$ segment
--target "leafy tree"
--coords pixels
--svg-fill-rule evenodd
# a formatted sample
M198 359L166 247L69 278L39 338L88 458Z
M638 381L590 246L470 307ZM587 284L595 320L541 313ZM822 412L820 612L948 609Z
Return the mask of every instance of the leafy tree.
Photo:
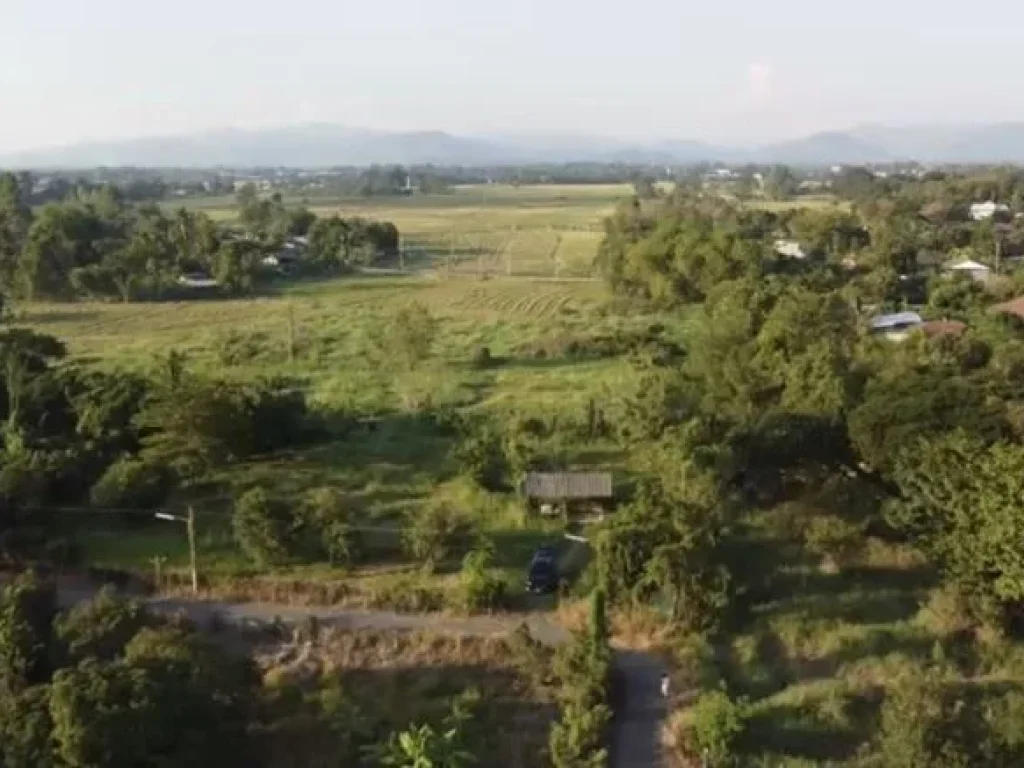
M744 705L731 699L724 691L717 690L702 693L693 706L693 745L698 756L709 766L727 766L735 763L735 748L744 731Z
M501 607L505 596L506 583L493 572L493 550L488 547L482 547L467 553L463 560L461 576L465 605L469 611L494 611Z
M300 513L303 524L314 540L314 547L317 551L325 553L332 565L347 565L359 558L359 537L351 524L351 513L347 506L345 497L338 489L326 486L309 490L303 497Z
M281 562L288 557L291 543L291 519L288 509L282 502L272 498L262 489L256 488L247 492L236 500L232 520L232 524L235 538L243 552L258 565L270 565Z
M61 764L57 759L51 737L53 725L50 715L50 689L48 685L35 685L14 694L5 694L0 700L0 763L7 768L60 768Z
M172 476L164 465L150 462L141 459L125 458L109 466L93 487L90 494L91 501L98 506L105 507L139 509L151 509L158 506L166 499L173 481Z
M456 549L466 546L472 537L472 527L464 515L443 504L434 504L427 507L411 515L403 534L406 549L414 559L428 567L432 567L443 561Z
M404 368L415 369L429 357L438 331L438 322L423 304L415 302L397 311L395 315L387 319L378 331L385 349L391 353Z
M57 619L54 625L57 639L63 647L68 665L73 666L88 658L93 658L103 661L111 661L121 656L126 646L141 629L154 622L139 602L119 599L110 588L103 590L93 599L76 605Z
M5 695L12 695L32 685L46 682L52 670L53 654L52 622L57 610L55 591L52 586L41 582L33 573L25 573L5 587L0 598L0 687Z
M1004 443L989 444L975 436L960 431L908 445L897 459L894 473L901 492L900 501L889 510L892 522L933 557L956 588L971 599L977 613L984 617L1002 618L1008 610L1024 604L1024 568L1021 564L1016 545L1024 531L1017 509L1024 486L1024 448Z

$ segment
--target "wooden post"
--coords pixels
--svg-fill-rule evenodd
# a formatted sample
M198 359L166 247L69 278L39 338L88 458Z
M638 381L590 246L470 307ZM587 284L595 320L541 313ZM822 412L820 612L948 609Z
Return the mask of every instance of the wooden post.
M155 556L150 559L154 566L155 576L155 586L158 593L162 588L162 566L165 561L166 563L167 558L163 556Z
M188 515L186 521L189 542L190 556L191 576L193 593L198 595L198 577L195 536L195 519L193 506L188 506Z
M296 353L296 332L294 312L294 307L293 303L289 302L288 307L288 351L289 363L294 364Z

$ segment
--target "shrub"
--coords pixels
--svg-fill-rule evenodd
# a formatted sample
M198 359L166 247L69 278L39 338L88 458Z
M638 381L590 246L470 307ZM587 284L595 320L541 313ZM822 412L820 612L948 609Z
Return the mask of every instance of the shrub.
M93 486L90 493L92 503L98 506L134 509L150 509L158 506L166 499L174 480L166 466L133 458L124 458L110 466Z
M109 587L104 589L92 600L77 605L59 618L55 624L57 638L64 647L70 664L76 664L88 657L93 657L102 660L112 660L121 654L128 643L141 629L150 623L150 618L142 606L138 603L117 598Z
M468 545L472 538L473 527L464 515L443 504L436 504L427 507L418 514L413 515L403 533L404 543L409 554L412 558L426 566L431 568L451 555L453 551Z
M506 594L506 583L492 572L493 552L489 547L468 552L463 561L461 576L465 608L469 611L493 611L502 607Z
M243 552L254 562L259 565L268 565L281 562L289 555L290 521L287 508L279 501L271 498L264 490L256 488L247 492L236 501L232 521L234 536Z
M808 548L817 555L828 559L837 565L843 565L858 553L863 546L865 525L849 521L837 515L822 514L814 517L808 523L804 532L805 541Z
M471 359L471 364L473 368L480 370L486 369L495 365L497 361L492 355L488 346L479 346L474 349Z
M317 551L326 555L332 565L347 565L357 559L359 554L359 539L349 522L344 495L336 489L331 487L313 488L304 495L300 509L301 521Z
M716 690L703 693L699 696L693 707L693 746L698 755L710 765L717 766L731 764L735 747L744 730L744 706L730 698L724 691Z

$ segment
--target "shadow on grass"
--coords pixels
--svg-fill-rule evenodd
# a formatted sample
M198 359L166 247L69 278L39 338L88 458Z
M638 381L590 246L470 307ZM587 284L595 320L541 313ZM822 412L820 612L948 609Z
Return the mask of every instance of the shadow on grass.
M767 753L820 762L849 759L855 755L864 738L864 734L854 729L839 728L823 720L805 705L780 704L756 709L748 718L740 749L744 754L763 756Z

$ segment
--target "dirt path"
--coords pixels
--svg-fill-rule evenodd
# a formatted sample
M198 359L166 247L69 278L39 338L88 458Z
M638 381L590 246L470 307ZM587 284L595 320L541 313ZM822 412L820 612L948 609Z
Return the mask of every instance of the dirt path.
M216 624L265 625L278 621L288 625L315 617L322 626L356 630L365 629L411 631L422 630L477 636L498 636L510 633L525 624L533 638L546 645L555 646L567 641L571 635L565 628L540 614L493 616L456 617L439 614L403 614L380 611L357 611L323 607L292 606L267 603L238 603L153 597L142 599L151 610L165 614L183 613L198 625L206 627ZM616 768L655 768L660 765L659 730L666 713L659 687L663 666L655 656L641 652L621 650L616 652L614 662L615 711L611 747L611 767ZM65 608L95 596L94 589L63 589L59 591L59 601Z

